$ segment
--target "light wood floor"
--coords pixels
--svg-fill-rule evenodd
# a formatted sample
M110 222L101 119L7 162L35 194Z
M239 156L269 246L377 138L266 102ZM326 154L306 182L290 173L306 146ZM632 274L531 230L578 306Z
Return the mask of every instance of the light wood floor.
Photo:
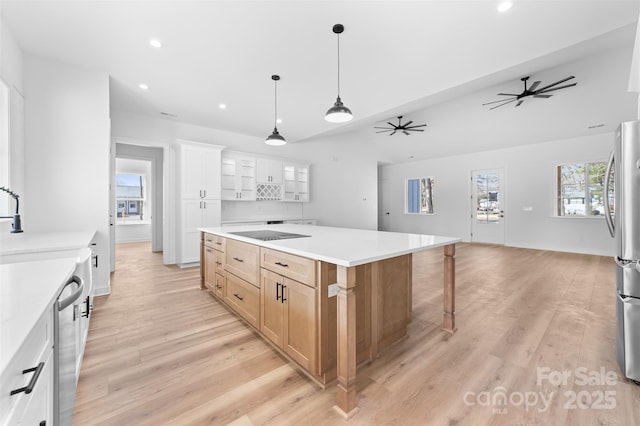
M413 317L408 338L381 354L380 358L358 370L359 413L348 422L359 425L383 424L392 425L570 424L636 424L640 422L640 387L621 379L615 356L614 264L611 258L480 245L459 244L457 248L457 333L451 336L440 330L442 315L442 249L427 251L414 256ZM249 425L306 425L347 423L334 412L335 385L322 392L209 294L198 289L198 270L163 266L161 254L150 253L150 245L136 243L117 246L117 271L112 277L112 295L96 298L76 402L73 424L154 425L220 424ZM619 378L609 385L582 385L574 370L581 367L588 371L613 371ZM565 383L536 382L538 367L554 375L567 370L571 375ZM546 410L539 394L552 402ZM528 408L521 402L524 397L532 403ZM503 393L508 399L506 404L498 397Z

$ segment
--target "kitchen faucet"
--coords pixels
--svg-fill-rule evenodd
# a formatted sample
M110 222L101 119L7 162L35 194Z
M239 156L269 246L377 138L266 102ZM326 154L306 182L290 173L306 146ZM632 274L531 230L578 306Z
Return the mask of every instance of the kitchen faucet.
M4 187L0 187L0 190L6 192L14 198L16 202L16 210L14 216L0 216L0 219L8 218L13 219L12 228L11 233L22 233L23 231L21 228L21 219L19 213L19 195L9 189Z

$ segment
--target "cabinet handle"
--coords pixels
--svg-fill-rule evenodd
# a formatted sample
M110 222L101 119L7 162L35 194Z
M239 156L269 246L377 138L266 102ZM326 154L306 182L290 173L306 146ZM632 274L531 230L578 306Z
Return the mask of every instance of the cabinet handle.
M99 255L96 254L92 255L92 257L94 260L95 261L93 266L96 268L98 268L98 256Z
M244 262L243 259L242 259L235 257L232 259L242 263Z
M36 384L40 374L45 364L44 362L40 362L37 367L30 368L25 370L23 370L22 374L27 374L33 372L35 372L31 379L26 387L25 387L10 391L10 395L14 395L23 392L26 394L30 394L33 390Z
M222 264L221 262L216 261L215 264L219 266L223 265Z
M280 300L280 288L281 284L278 282L276 282L276 300Z
M235 293L233 295L240 300L243 301L243 296L242 298L239 294Z
M210 249L206 249L207 254L208 253L211 253L213 251Z
M222 289L222 286L221 286L217 284L214 286L218 289Z
M283 267L287 268L290 266L287 264L282 263L278 261L276 262L275 263L275 264Z
M206 201L203 201L204 209L208 208L207 207Z
M284 296L286 287L288 287L283 284L281 284L282 289L281 298L281 303L283 303L287 300Z
M206 189L204 189L203 192L203 198L206 198Z
M89 318L90 314L91 307L90 304L90 296L87 296L85 300L85 308L86 310L83 314L82 312L82 317Z
M216 245L222 245L222 243L220 242L215 242Z

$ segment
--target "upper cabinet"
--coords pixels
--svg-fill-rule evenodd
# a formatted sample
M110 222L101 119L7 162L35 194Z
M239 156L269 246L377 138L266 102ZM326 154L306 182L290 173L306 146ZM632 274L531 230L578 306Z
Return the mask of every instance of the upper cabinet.
M186 199L220 199L221 182L220 179L220 158L221 154L220 150L216 149L199 148L187 146L182 146L182 162L181 166L182 176L182 189L181 198Z
M281 161L263 158L257 158L257 183L282 184L283 174L283 162Z
M283 201L305 202L309 202L309 165L285 162L283 165L284 183L284 192Z
M221 188L222 200L251 201L256 200L256 159L246 156L226 154L222 155L221 174Z
M221 171L221 199L237 201L273 201L306 202L310 200L309 191L309 165L292 161L266 157L233 151L226 151L222 153Z

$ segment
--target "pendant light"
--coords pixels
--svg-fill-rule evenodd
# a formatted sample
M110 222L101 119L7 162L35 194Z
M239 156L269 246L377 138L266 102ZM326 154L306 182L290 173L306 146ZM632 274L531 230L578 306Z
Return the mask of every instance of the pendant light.
M326 112L325 117L326 122L339 123L350 121L353 117L351 112L342 102L340 96L340 61L339 40L339 36L344 30L344 26L340 24L335 24L333 27L333 32L337 35L338 43L338 64L337 82L338 84L338 94L337 99L333 106Z
M273 133L268 136L265 141L266 144L274 146L278 146L285 145L286 141L283 136L281 136L278 132L276 124L277 124L277 81L281 78L277 75L272 75L272 79L274 82L274 128Z

